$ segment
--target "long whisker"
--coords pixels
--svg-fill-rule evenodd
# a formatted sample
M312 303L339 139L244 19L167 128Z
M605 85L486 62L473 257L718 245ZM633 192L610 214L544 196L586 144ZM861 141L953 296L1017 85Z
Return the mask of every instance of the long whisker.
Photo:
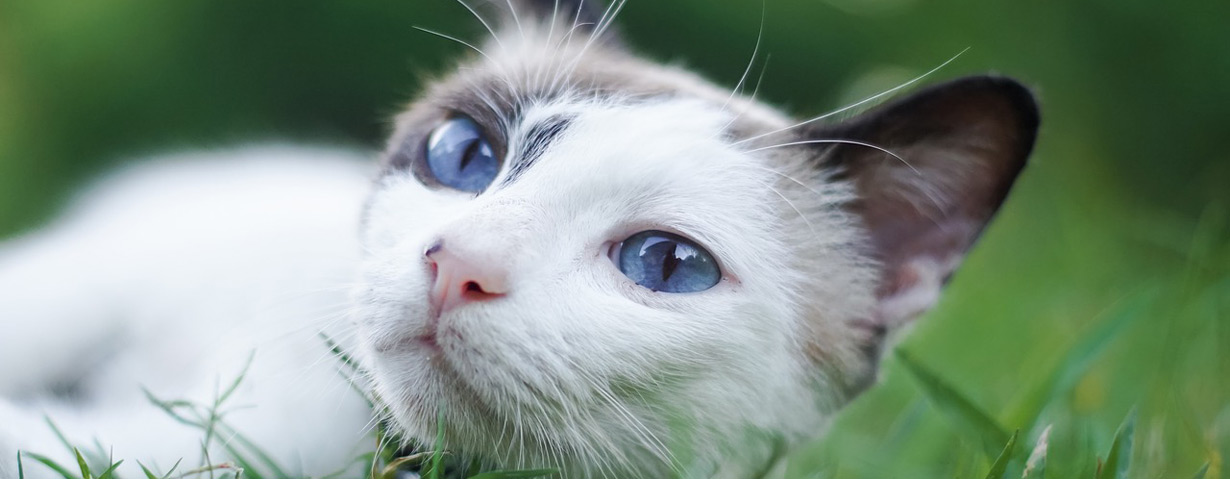
M786 196L769 184L764 184L764 186L781 198L791 209L795 211L800 218L805 222L813 236L819 235L813 225L803 212Z
M917 174L922 174L916 168L903 158L897 154L887 149L874 144L854 140L836 139L822 139L818 140L811 140L791 142L772 145L748 150L750 152L756 152L776 148L812 144L846 144L871 148L887 154L900 161Z
M771 168L756 166L759 169L774 174L795 184L809 191L817 196L822 198L826 195L800 180L794 177L773 169Z
M610 4L599 21L597 26L591 33L588 44L601 37L605 32L613 23L626 4L626 0L619 0Z
M553 62L544 62L539 64L535 70L533 80L533 86L530 90L541 91L543 84L542 77L548 74ZM560 0L554 0L553 7L548 23L548 30L544 44L551 46L556 26Z
M754 88L744 108L740 109L740 111L725 124L721 131L726 131L741 118L746 113L754 108L757 100L759 91L768 68L771 55L766 55L765 61L759 74Z
M482 27L487 29L487 33L491 33L491 37L503 52L508 52L508 48L504 48L504 43L500 41L495 29L491 27L491 23L487 23L487 18L483 18L470 4L466 4L465 0L458 0L458 4L465 7L465 9L470 11L470 15L474 15L474 17L478 19L478 23L482 23Z
M562 71L562 78L570 77L579 65L586 52L610 26L626 4L626 0L619 0L609 5L589 36L586 42L570 63L568 67Z
M754 65L760 49L763 37L765 22L766 5L764 0L762 0L762 7L760 23L754 48L751 56L746 67L742 74L740 79L737 83L721 109L724 111L731 101L739 94L751 72Z
M523 29L516 9L511 0L506 0L506 3L513 17L514 21L523 40L525 39L525 33Z
M412 26L412 28L433 35L456 42L469 48L479 54L494 65L497 63L481 49L467 42L452 36L425 28L418 26Z
M955 60L970 49L968 47L934 68L918 76L899 85L854 103L830 112L793 125L750 137L736 142L738 144L756 140L771 135L787 131L819 121L858 107L888 95L890 95L915 83L943 68Z

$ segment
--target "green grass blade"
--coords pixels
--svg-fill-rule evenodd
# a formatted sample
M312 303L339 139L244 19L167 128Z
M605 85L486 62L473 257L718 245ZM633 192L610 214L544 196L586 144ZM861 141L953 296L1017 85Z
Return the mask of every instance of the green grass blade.
M905 368L917 381L924 393L939 410L951 420L964 436L978 440L989 459L997 458L1001 450L1001 445L1008 442L1010 435L992 418L903 350L898 349L895 354Z
M27 452L22 452L25 456L35 460L38 462L51 469L61 476L66 479L78 479L73 474L64 467L47 457L38 454Z
M60 444L64 446L67 451L71 453L76 449L55 423L47 414L43 416L45 422L56 437Z
M429 468L423 476L428 479L441 479L442 469L442 464L444 453L444 418L445 420L443 405L438 409L437 420L437 436L434 450L430 459L430 463Z
M179 413L175 408L182 407L189 407L194 406L190 403L185 401L165 401L157 397L150 391L143 387L142 391L148 401L167 415L178 422L188 426L204 429L205 427L202 423L189 418Z
M1043 431L1038 440L1026 463L1025 469L1022 475L1022 479L1044 479L1049 445L1049 438L1052 426L1047 426Z
M329 336L323 332L317 334L326 344L326 345L334 355L341 363L349 368L353 372L362 372L363 370L360 366L358 361L350 354L343 349L340 344L335 341Z
M535 470L507 471L493 471L477 474L467 479L529 479L547 476L558 472L553 469L537 469Z
M1008 465L1013 455L1017 439L1019 435L1019 429L1012 434L1012 435L1007 443L987 474L986 479L1005 479Z
M18 479L24 479L24 468L22 458L22 452L18 450L17 456ZM1207 469L1207 464L1206 467Z
M420 465L423 460L433 455L435 452L423 452L397 458L387 463L382 470L376 477L383 479L395 479L398 475L399 470L408 465Z
M88 448L82 451L82 455L86 458L87 463L92 464L94 468L112 465L113 461L113 451L109 452L107 448L103 446L96 436L93 440L93 449Z
M78 465L81 473L81 477L85 479L93 479L93 476L86 460L79 450L80 449L74 448L73 451Z
M161 479L169 479L174 473L181 463L183 458L178 459Z
M112 464L98 476L98 479L113 479L115 470L125 461L121 460Z
M1154 304L1159 291L1155 288L1133 295L1132 299L1111 308L1107 318L1082 335L1046 379L1030 392L1024 395L1025 399L1016 406L1010 416L1014 423L1035 426L1043 410L1050 400L1074 388L1079 381L1113 341L1129 326L1145 315L1149 305Z
M229 461L233 462L236 467L244 471L244 476L248 479L262 479L265 477L245 455L229 442L223 445L229 456ZM283 475L278 477L292 477ZM210 469L211 474L214 469ZM207 457L207 462L210 462Z
M1127 479L1133 445L1133 438L1136 419L1136 411L1131 411L1116 433L1106 460L1099 469L1098 479Z
M155 474L147 467L138 460L138 464L147 479L161 479Z
M216 408L229 399L241 384L249 372L254 361L256 352L253 349L250 353L241 371L232 382L221 394L216 397L214 404Z
M229 445L229 443L235 443L242 447L259 461L273 477L284 478L293 476L287 474L283 468L268 453L232 427L225 423L219 421L218 426L225 431L230 440L227 446L228 451L234 454L238 454L238 449Z
M1193 477L1193 479L1204 479L1210 467L1210 465L1207 461L1202 467Z

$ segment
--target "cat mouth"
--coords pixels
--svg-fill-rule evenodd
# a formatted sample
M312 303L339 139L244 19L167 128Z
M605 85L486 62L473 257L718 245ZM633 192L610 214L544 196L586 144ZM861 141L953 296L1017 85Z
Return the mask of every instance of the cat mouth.
M430 353L433 356L437 357L443 355L443 349L439 344L434 331L431 333L422 335L415 337L413 341L416 345Z
M432 301L426 315L426 323L420 333L414 337L413 342L436 358L441 357L444 353L443 349L439 343L440 323L442 312L440 307Z

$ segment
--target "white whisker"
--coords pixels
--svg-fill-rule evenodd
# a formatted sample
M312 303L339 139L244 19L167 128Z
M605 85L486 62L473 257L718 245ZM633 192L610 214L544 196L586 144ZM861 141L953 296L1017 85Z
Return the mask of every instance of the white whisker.
M412 26L412 28L420 31L453 41L467 47L476 52L494 65L498 65L495 61L482 50L475 46L467 42L452 36L425 28L417 26Z
M505 4L506 3L514 20L515 25L516 25L521 36L523 41L526 39L524 30L520 21L517 10L513 4L512 0L506 0Z
M471 13L483 26L488 32L496 43L500 47L501 51L507 52L507 51L500 39L499 36L487 21L475 10L463 0L455 0L459 3Z
M767 188L782 199L804 222L808 227L813 236L816 236L818 233L814 226L802 211L786 196L769 184L762 184Z
M741 91L754 65L760 49L763 37L765 22L766 5L764 0L762 0L762 8L759 28L752 54L739 80L733 89L731 93L720 109L724 111L730 103Z
M874 144L854 140L836 139L820 139L818 140L808 140L784 143L766 146L748 150L748 152L756 152L775 148L795 146L811 144L846 144L871 148L887 154L900 161L917 174L922 174L916 168L903 158L897 154L887 149Z
M968 47L934 68L918 76L899 85L854 103L822 115L792 125L740 140L736 144L752 141L775 134L795 129L815 122L820 121L841 113L845 112L901 90L921 80L948 65L970 49Z
M766 59L759 75L752 93L749 98L744 107L723 126L722 131L726 131L739 120L742 116L755 107L760 89L771 59L771 55L766 55Z

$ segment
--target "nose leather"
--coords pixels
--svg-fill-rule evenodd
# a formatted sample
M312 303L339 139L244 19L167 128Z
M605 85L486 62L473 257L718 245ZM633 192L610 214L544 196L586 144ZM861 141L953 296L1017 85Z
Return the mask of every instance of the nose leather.
M433 305L442 313L469 303L493 300L508 293L508 274L506 269L496 261L473 254L468 254L461 248L442 241L435 243L424 252L426 259L436 272L431 294Z

